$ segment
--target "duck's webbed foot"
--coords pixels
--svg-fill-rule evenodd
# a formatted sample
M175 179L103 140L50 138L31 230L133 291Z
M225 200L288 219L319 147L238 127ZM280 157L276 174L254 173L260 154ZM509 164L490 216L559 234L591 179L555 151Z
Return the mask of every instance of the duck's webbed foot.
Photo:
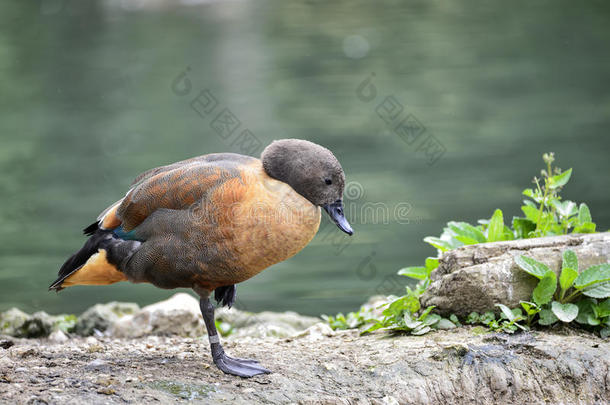
M255 375L271 373L271 371L260 365L257 360L234 358L226 355L219 343L215 344L212 344L212 353L214 362L219 369L225 373L247 378L255 376Z
M210 343L213 360L217 367L225 373L243 377L250 377L261 374L267 374L272 372L263 367L255 360L236 358L226 355L221 345L214 320L214 307L207 297L200 300L200 307L206 326Z

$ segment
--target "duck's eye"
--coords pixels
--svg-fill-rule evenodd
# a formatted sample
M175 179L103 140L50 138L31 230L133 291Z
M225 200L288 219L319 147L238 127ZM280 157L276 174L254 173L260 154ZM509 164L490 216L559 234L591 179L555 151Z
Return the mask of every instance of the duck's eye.
M325 179L325 184L329 185L332 184L332 180L330 179Z

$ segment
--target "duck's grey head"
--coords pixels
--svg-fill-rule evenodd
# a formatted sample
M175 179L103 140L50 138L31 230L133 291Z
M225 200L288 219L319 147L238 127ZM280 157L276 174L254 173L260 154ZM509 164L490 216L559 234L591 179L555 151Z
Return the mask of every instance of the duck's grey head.
M353 234L353 230L345 218L342 199L345 183L345 175L339 162L330 150L309 141L294 139L284 139L273 142L262 151L261 158L264 169L269 176L288 184L297 192L315 205L323 207L340 229L349 235Z

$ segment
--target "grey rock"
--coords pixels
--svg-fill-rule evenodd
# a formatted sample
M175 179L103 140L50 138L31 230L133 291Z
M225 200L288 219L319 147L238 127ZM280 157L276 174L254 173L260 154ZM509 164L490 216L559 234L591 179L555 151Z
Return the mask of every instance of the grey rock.
M49 339L51 342L58 343L63 343L69 340L68 336L66 336L66 334L60 330L56 330L49 335Z
M109 365L108 362L101 359L95 359L85 365L85 369L90 370L100 371L104 371L109 369Z
M40 337L44 337L49 336L53 329L55 322L56 318L50 315L43 311L39 311L31 315L31 317L27 320L25 322L22 328L23 330L23 337L33 338Z
M217 311L216 319L222 322L228 323L235 330L228 339L239 339L245 337L263 338L267 337L284 338L291 337L308 328L320 322L319 318L300 315L294 312L289 311L281 313L271 312L267 311L259 313L253 313L233 308L222 308Z
M197 337L207 334L199 306L199 300L189 294L183 293L177 293L168 299L145 307L133 314L125 316L115 321L107 330L107 334L114 337L139 337L149 335L159 335L163 336L176 335L187 337ZM300 315L294 312L275 313L271 312L252 313L234 308L219 308L216 312L216 320L226 325L232 332L228 339L238 339L246 337L257 338L273 337L278 338L290 337L320 322L319 318Z
M473 311L482 312L489 310L498 311L494 304L501 303L511 307L518 307L520 300L530 300L532 291L538 281L520 269L514 262L514 258L519 255L527 255L546 264L559 275L561 270L561 254L567 248L572 249L578 257L581 271L591 265L610 262L610 233L596 233L598 234L571 235L489 243L465 246L445 253L441 258L438 269L432 273L433 282L422 298L423 305L435 305L438 311L445 315L454 313L462 317Z
M23 328L26 322L31 319L30 315L16 308L12 308L0 314L0 333L11 336L19 337L23 337Z
M74 331L81 336L88 336L94 334L95 329L96 330L103 332L120 319L125 316L136 313L139 309L138 305L134 303L111 302L106 304L97 304L85 311L77 320Z
M195 337L200 336L205 333L205 326L199 308L199 301L191 295L184 293L178 293L166 300L144 307L132 315L128 315L114 322L108 331L108 334L115 337L138 337L151 334L156 335L176 335L188 337Z
M208 403L241 404L291 403L306 404L426 404L439 405L473 403L484 405L538 403L565 404L607 404L610 399L610 343L590 333L568 329L515 334L474 334L472 328L464 327L417 336L392 336L378 332L359 337L358 331L330 331L327 324L320 323L292 338L245 338L237 342L227 342L225 348L230 355L258 360L274 373L246 379L224 375L212 363L207 340L168 336L150 336L134 339L103 337L72 338L63 344L48 344L48 339L15 339L15 346L0 352L0 386L2 401L8 403L26 403L29 398L42 392L60 394L48 403L80 404L85 403ZM91 351L92 346L104 348L99 351ZM50 368L50 360L58 365Z
M0 314L0 333L11 336L18 337L31 338L46 337L54 330L58 320L63 316L52 316L43 311L40 311L30 315L16 308L13 308Z

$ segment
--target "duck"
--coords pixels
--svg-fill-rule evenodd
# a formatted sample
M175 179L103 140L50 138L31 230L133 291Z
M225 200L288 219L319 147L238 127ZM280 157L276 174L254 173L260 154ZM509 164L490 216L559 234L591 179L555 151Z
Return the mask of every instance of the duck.
M246 378L271 372L256 360L235 358L226 354L221 344L214 320L215 307L211 300L212 295L219 306L231 307L236 301L236 284L246 281L270 266L288 259L303 249L317 233L323 209L340 230L351 236L354 232L344 214L343 195L345 184L345 174L338 160L330 150L313 142L297 139L282 139L274 141L266 147L258 158L234 153L212 153L151 169L137 176L124 197L110 205L83 231L88 237L82 248L65 261L49 290L57 291L77 285L108 285L119 282L148 283L163 289L191 288L199 298L200 309L206 327L213 363L224 373Z

